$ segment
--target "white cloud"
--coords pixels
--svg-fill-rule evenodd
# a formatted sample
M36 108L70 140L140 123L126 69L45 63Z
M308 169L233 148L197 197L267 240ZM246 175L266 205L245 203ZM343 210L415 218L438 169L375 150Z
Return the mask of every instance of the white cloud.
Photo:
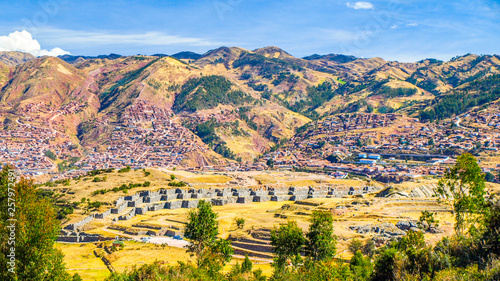
M29 53L35 56L57 56L71 53L65 51L60 48L54 48L50 50L42 49L38 41L32 37L31 33L27 31L23 30L24 31L16 31L11 33L7 36L0 36L0 51L17 51L22 52Z
M347 5L347 7L352 8L357 10L358 9L373 9L374 7L374 5L372 3L368 2L348 2Z
M399 25L395 24L391 26L390 29L396 29L399 27L397 26Z
M406 25L409 27L416 27L419 25L416 23L410 23Z

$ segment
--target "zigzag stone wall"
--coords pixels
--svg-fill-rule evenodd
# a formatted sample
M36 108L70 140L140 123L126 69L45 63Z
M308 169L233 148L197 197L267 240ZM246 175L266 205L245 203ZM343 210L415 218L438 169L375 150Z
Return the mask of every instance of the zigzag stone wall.
M230 203L244 203L274 201L297 201L309 198L337 198L348 195L362 194L376 191L374 187L354 188L355 187L345 188L328 187L324 188L304 187L275 188L266 186L262 188L229 188L210 190L212 189L161 189L157 191L142 191L135 194L118 198L115 202L115 207L101 213L93 214L78 222L73 224L67 225L64 229L73 230L77 230L81 228L86 224L95 219L103 219L112 214L121 214L117 220L128 220L137 215L145 214L149 211L157 211L161 209L195 208L200 200L206 200L213 205L220 206ZM131 210L124 214L122 214L128 206Z

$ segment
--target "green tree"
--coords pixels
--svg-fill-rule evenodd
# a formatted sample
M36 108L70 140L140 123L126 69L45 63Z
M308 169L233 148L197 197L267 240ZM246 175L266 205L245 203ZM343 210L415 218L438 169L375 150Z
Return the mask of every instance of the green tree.
M196 255L198 266L207 269L211 275L218 273L222 268L231 258L234 251L230 245L229 241L221 239L217 239L218 231L218 226L217 215L212 209L211 204L205 201L200 201L197 208L189 212L188 217L188 222L185 231L185 236L190 239L191 243L187 247L189 251Z
M500 257L500 202L497 202L493 204L485 220L485 231L482 236L481 243L481 248L483 251L484 256L495 255Z
M433 227L438 227L439 225L439 221L434 218L435 213L430 212L426 211L422 211L418 223L417 223L419 227L425 230L428 230Z
M176 176L172 174L171 176L170 174L170 178L172 181L176 179Z
M331 213L323 211L314 211L311 216L309 230L306 235L307 239L305 251L306 255L307 256L316 261L321 260L327 260L331 259L335 255L336 249L336 238L333 232L333 218Z
M301 252L305 242L305 237L304 237L302 229L298 226L296 221L289 221L285 224L282 224L278 227L274 227L271 233L271 244L273 247L275 256L273 265L279 272L283 272L283 271L288 260L292 260L291 261L293 265L297 265L297 257Z
M238 230L239 229L242 229L243 228L245 223L245 219L243 218L236 218L235 221L237 225Z
M40 199L32 181L22 178L14 186L10 184L14 178L12 168L5 166L0 173L0 251L0 280L69 280L70 276L66 273L63 261L63 254L58 250L54 248L54 242L59 232L60 223L56 218L56 211L50 202L46 199ZM14 248L15 258L15 265L14 272L9 271L10 254ZM14 224L13 233L15 233L15 240L8 240L11 236L11 228L6 228ZM12 218L16 219L15 223L7 220ZM15 201L9 200L9 198L15 199ZM14 202L16 205L9 204Z
M372 265L369 257L364 258L362 252L358 250L351 259L350 262L350 268L353 273L355 280L368 280L368 279L372 272Z
M374 239L368 239L363 246L362 251L363 254L371 258L375 255L376 248L375 243L373 240Z
M332 154L330 155L325 159L332 163L340 163L342 160L338 155Z
M494 174L490 172L487 172L485 175L485 180L488 182L494 182L495 178Z
M269 158L266 163L268 167L269 166L271 169L274 168L274 160L271 158Z
M396 262L398 258L398 253L397 249L393 248L388 248L381 252L377 259L375 263L374 270L372 277L372 280L377 281L387 281L396 280L394 272L396 267Z
M185 236L191 240L188 250L193 253L201 260L201 257L206 250L214 243L218 234L218 227L217 214L212 209L211 205L207 202L202 200L198 204L197 208L190 211L188 215L188 222L185 231Z
M231 260L234 253L234 251L229 240L221 239L216 239L212 244L208 246L208 247L199 260L199 264L198 266L208 271L210 276L216 276L222 269L225 264Z
M249 255L245 255L245 258L241 266L241 271L242 273L251 272L252 270L253 265L248 256Z
M466 153L458 157L455 165L445 173L444 177L439 181L438 190L441 194L453 200L453 205L455 217L455 230L457 234L462 235L468 233L472 235L477 234L477 226L481 225L481 220L487 212L487 205L485 199L485 183L483 175L481 173L481 169L473 155Z
M348 250L353 254L354 254L358 251L361 251L363 247L363 245L361 241L356 238L353 238L349 244L348 246Z
M46 156L52 160L54 161L58 158L57 157L51 150L48 150L44 152L45 156Z
M422 231L415 231L409 230L405 236L396 244L396 248L398 249L401 256L399 268L395 271L398 271L398 276L407 276L409 275L414 276L419 280L428 280L433 278L438 263L436 254L432 252L432 247L427 247L424 239L424 235Z

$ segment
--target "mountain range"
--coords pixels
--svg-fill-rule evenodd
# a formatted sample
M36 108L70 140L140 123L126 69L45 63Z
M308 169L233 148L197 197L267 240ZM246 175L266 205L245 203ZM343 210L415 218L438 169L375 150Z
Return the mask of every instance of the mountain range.
M336 114L363 112L377 114L395 113L428 121L449 118L480 106L486 106L500 98L498 87L500 71L500 56L466 54L447 61L428 59L412 63L389 61L379 58L359 58L339 54L319 55L297 58L277 47L267 47L251 51L236 47L222 47L203 54L183 52L174 55L124 56L113 54L94 57L83 56L39 57L17 52L0 52L0 120L4 130L15 130L22 125L47 128L57 133L49 141L55 144L70 143L76 147L78 157L120 146L144 144L153 147L165 146L151 133L141 133L133 136L117 132L118 128L159 131L158 120L182 133L171 145L178 146L177 142L190 141L189 153L182 159L183 165L192 166L215 164L221 161L252 160L294 136L298 129L312 120L320 120ZM71 156L55 151L59 160L66 159Z

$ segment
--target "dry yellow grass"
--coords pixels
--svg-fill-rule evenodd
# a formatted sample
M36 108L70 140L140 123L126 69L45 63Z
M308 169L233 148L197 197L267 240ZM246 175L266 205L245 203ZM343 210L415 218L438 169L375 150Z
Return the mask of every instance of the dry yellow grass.
M258 183L263 184L270 184L275 183L277 182L275 178L275 177L272 176L267 174L262 174L258 175L254 175L253 177Z
M137 183L143 183L148 180L151 184L147 189L154 190L164 187L168 183L169 175L155 169L147 169L151 174L147 177L142 170L131 170L130 172L120 173L116 171L109 173L97 175L97 177L103 178L105 175L108 179L104 182L92 182L94 177L83 177L79 180L71 180L70 186L59 185L53 189L56 191L60 191L67 190L66 194L64 197L65 200L78 202L83 198L89 198L93 201L108 202L112 202L119 197L124 196L124 192L110 192L103 194L92 196L92 192L103 189L110 189L121 186L122 184ZM146 189L143 187L137 187L128 190L129 195L137 192L137 191Z
M290 186L299 187L309 186L313 186L317 184L317 182L313 180L297 180L295 181L290 181L286 182L286 185Z
M134 242L128 241L123 249L112 253L112 255L108 256L114 267L118 272L122 272L135 266L139 266L143 264L149 264L158 261L161 263L168 265L175 265L179 261L187 262L192 260L189 253L187 253L185 249L165 246L165 247L158 245L147 243Z
M240 156L244 157L245 160L249 160L253 158L258 156L261 152L255 150L255 144L253 141L253 136L244 137L240 136L236 137L231 135L232 136L226 136L222 139L227 143L227 147L234 153Z
M96 247L94 244L90 243L82 244L60 243L56 243L56 248L60 249L64 255L64 261L69 273L73 274L77 273L81 276L83 280L104 280L110 273L108 269L101 259L95 256L93 252Z
M221 175L195 175L197 176L188 177L183 180L189 183L224 183L228 182L232 180L232 178L227 176Z
M110 255L105 253L106 257L111 263L117 272L122 272L135 266L152 263L158 261L163 264L169 265L173 265L180 261L187 262L193 260L185 249L178 248L130 241L126 241L123 249L114 252ZM56 247L62 251L65 256L64 261L70 274L78 273L84 280L104 280L110 273L106 266L101 259L95 256L93 252L95 250L102 252L102 249L98 249L94 243L77 244L65 243L57 243Z

